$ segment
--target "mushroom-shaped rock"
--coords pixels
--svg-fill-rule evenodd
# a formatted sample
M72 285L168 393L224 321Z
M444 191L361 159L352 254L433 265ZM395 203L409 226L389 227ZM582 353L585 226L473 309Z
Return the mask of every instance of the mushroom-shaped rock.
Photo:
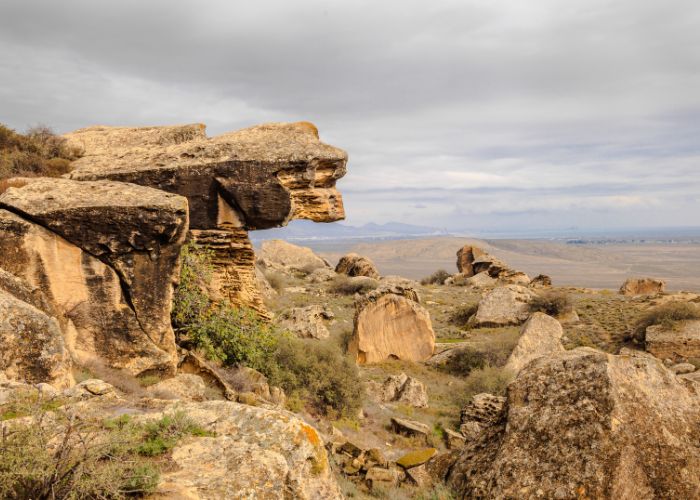
M482 327L496 327L521 324L528 318L530 310L530 303L535 296L534 292L527 288L517 285L506 285L494 289L486 293L479 302L477 312L470 318L469 323L473 326Z
M354 253L350 253L342 257L341 258L336 266L335 271L340 274L344 274L351 277L360 276L369 277L375 279L379 279L379 274L376 267L372 261L368 258Z
M666 285L664 281L651 278L629 278L624 282L619 291L619 293L626 296L649 295L653 295L664 292Z
M539 357L553 354L564 350L561 340L563 333L562 325L554 318L540 312L535 312L522 327L518 341L514 349L510 355L504 368L514 374L516 374L526 365L531 361Z
M467 440L459 458L449 470L448 481L461 498L612 498L620 499L695 498L700 490L700 446L696 435L700 421L697 383L682 380L664 367L659 360L642 356L615 356L588 348L580 348L532 360L509 386L504 412L474 440Z
M359 364L374 363L389 359L399 359L409 361L424 361L432 355L435 347L435 336L428 311L415 301L400 295L375 291L357 301L354 322L354 331L348 347L349 352L353 355Z

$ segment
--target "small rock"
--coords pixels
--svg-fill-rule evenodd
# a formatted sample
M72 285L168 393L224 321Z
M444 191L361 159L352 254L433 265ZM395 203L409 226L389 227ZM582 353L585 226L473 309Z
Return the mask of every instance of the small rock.
M680 363L670 367L670 370L678 375L686 374L691 373L696 371L695 365L688 363Z
M432 478L428 472L425 464L405 470L408 477L414 484L420 488L426 488L430 486L433 482Z
M433 448L427 448L418 450L405 454L395 462L404 469L410 469L424 464L438 454L437 449Z
M396 486L399 481L399 476L398 471L389 468L379 467L372 467L367 472L365 479L371 489L379 483L392 486Z
M451 450L454 449L459 449L463 447L466 441L464 435L449 429L444 429L444 436L446 447Z
M430 427L427 425L420 422L393 417L391 419L392 427L395 433L411 436L420 436L427 437L430 433Z

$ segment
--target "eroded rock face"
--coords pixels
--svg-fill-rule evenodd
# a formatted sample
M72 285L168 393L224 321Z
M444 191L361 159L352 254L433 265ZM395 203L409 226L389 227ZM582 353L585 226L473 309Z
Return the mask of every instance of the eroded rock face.
M31 305L2 290L0 290L0 359L0 372L10 379L32 383L49 383L58 388L68 387L73 381L71 373L71 359L65 344L58 321Z
M215 437L193 438L173 449L172 458L177 466L176 470L162 474L157 493L166 497L174 492L187 491L191 498L211 500L223 498L318 499L342 499L342 495L330 471L324 443L316 430L290 413L220 401L179 405L178 409L214 433Z
M357 301L354 322L354 331L348 349L360 364L373 363L388 359L399 359L409 361L424 361L432 355L435 347L435 336L428 311L415 301L400 295L375 291Z
M366 257L353 253L342 256L335 268L336 273L343 274L351 277L362 276L377 279L380 277L376 267L372 261Z
M563 333L563 329L560 323L554 318L540 312L535 312L522 327L518 341L513 351L507 361L505 368L515 375L526 365L534 359L543 356L554 354L564 350L561 340Z
M700 489L700 441L698 384L681 380L665 368L660 361L645 356L614 356L588 348L580 348L536 359L525 367L509 387L506 405L501 417L481 432L474 441L468 440L459 458L448 474L450 485L466 498L613 498L619 499L696 498Z
M665 282L661 280L657 280L652 278L630 278L621 286L619 293L626 296L647 295L653 295L665 292Z
M156 317L150 324L155 328L149 328L148 318L140 322L132 302L124 293L124 283L113 268L58 235L5 210L0 210L0 264L6 271L23 280L32 287L40 289L59 322L66 346L77 361L89 361L96 357L113 367L123 369L135 374L151 370L174 372L176 364L174 335L169 327L169 302L161 311L164 317ZM167 328L161 328L167 321Z
M329 264L323 259L317 255L309 248L295 245L282 240L269 240L262 243L260 252L258 258L258 262L266 269L280 270L288 272L296 270L302 270L309 271L317 269L326 269L331 270Z
M522 324L529 316L529 304L536 295L530 289L517 285L505 285L507 286L498 287L486 293L479 302L476 314L470 318L469 323L474 326L496 327Z
M487 393L481 393L473 396L470 402L463 407L460 414L460 431L463 436L469 440L473 440L486 428L496 423L501 416L506 401L505 397L495 395Z
M687 359L700 357L700 320L691 320L679 322L670 328L659 325L650 326L646 329L645 340L645 350L660 359L670 359L674 361L682 361Z
M481 273L485 273L492 278L498 280L503 283L516 284L526 286L530 283L530 279L525 273L511 269L507 264L478 247L468 245L461 248L457 253L457 267L460 274L467 278L477 275Z

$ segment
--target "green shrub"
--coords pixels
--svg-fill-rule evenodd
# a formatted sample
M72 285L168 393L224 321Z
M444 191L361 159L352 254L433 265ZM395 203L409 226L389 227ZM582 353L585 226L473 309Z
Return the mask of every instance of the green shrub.
M182 248L180 253L181 265L179 282L174 294L171 316L174 328L185 328L200 321L209 311L212 305L207 292L213 276L212 252L206 250L192 242L188 242Z
M652 308L637 321L634 331L634 337L638 340L644 341L645 337L646 328L655 325L660 325L669 329L673 328L679 321L700 319L700 307L694 304L687 302L671 302Z
M549 315L555 317L573 310L573 306L570 298L568 294L561 292L553 291L549 291L540 294L534 297L530 304L530 312L541 312Z
M357 293L362 294L368 292L377 288L378 282L372 278L362 277L356 277L352 278L345 275L340 274L334 278L329 288L329 292L339 295L353 295Z
M435 272L429 276L424 278L419 282L423 285L435 284L443 285L448 278L452 276L445 269L440 269Z
M454 309L450 315L449 319L450 323L460 327L464 327L467 326L469 319L477 312L478 308L478 302L473 304L465 304L461 305Z
M279 344L275 357L276 366L271 370L267 369L260 370L269 378L270 382L281 387L290 395L297 395L310 402L315 409L326 414L336 414L336 416L354 416L361 406L364 390L356 364L348 357L342 355L337 346L330 344L322 344L312 340L307 341L291 338L285 338Z
M147 423L142 425L141 436L140 444L136 447L136 451L141 455L146 456L155 456L163 454L171 450L184 436L212 436L213 434L207 431L197 424L183 412L179 411L169 415L164 415L161 419Z

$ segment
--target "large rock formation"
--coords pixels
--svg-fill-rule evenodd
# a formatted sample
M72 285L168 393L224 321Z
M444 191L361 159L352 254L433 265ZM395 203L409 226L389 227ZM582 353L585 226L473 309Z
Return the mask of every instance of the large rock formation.
M564 350L561 340L563 333L563 329L558 320L540 312L535 312L522 327L518 341L513 351L508 358L505 368L514 374L516 374L526 365L534 359L543 356L551 355L560 352Z
M530 311L530 303L535 296L534 292L527 288L517 285L506 285L492 290L485 294L479 302L477 312L469 320L470 325L478 327L496 327L521 324L529 317Z
M342 257L341 258L336 266L335 271L340 274L344 274L351 277L363 276L375 279L378 279L380 275L374 263L368 258L354 253L350 253Z
M700 320L688 320L679 322L671 327L660 325L654 325L646 328L645 339L645 347L646 351L661 359L670 359L674 361L681 361L693 358L700 358Z
M144 187L107 181L83 183L69 180L39 179L21 188L10 188L0 199L0 251L0 265L8 272L41 290L49 306L44 312L58 318L67 348L78 361L85 362L96 357L110 366L127 370L134 374L155 370L172 373L176 366L174 334L170 325L170 313L173 282L177 280L179 251L187 229L187 202L184 198Z
M458 250L457 255L457 268L460 274L467 278L474 276L480 273L486 273L492 278L499 280L503 283L517 284L526 286L530 283L530 279L525 273L511 269L507 264L478 247L467 245Z
M317 255L309 248L298 246L282 240L269 240L262 243L258 258L258 263L266 269L275 270L279 270L287 272L298 270L310 272L316 269L320 269L324 268L330 270L330 265L323 259Z
M473 440L468 440L458 460L447 473L450 484L465 498L614 498L618 499L697 498L700 491L700 386L693 382L680 380L659 361L649 356L614 356L588 348L579 348L534 360L523 369L517 379L509 386L507 400L502 414Z
M217 255L215 282L220 284L221 295L234 303L250 306L262 312L264 308L255 284L254 255L246 231L286 225L293 218L325 222L335 221L344 218L342 199L335 187L336 180L345 174L347 155L344 151L322 143L314 126L306 121L292 124L277 123L261 125L211 138L207 138L202 124L167 127L93 127L79 130L65 136L69 144L83 149L85 155L74 163L75 169L68 175L71 179L84 180L108 179L148 186L187 197L190 209L190 225L201 244L212 247Z
M483 271L475 271L473 263L477 259L488 254L484 250L478 247L469 245L466 245L457 251L457 260L456 265L459 273L465 275L466 277L470 277Z
M664 281L651 278L629 278L624 282L619 291L619 293L626 296L647 295L655 295L659 293L663 293L666 285Z
M418 297L415 291L409 287L405 288L396 283L388 283L383 287L379 288L358 299L355 304L354 331L348 346L348 350L360 364L379 362L388 359L398 359L410 361L424 361L432 355L435 347L435 336L428 311L417 302ZM400 290L403 294L393 293Z

